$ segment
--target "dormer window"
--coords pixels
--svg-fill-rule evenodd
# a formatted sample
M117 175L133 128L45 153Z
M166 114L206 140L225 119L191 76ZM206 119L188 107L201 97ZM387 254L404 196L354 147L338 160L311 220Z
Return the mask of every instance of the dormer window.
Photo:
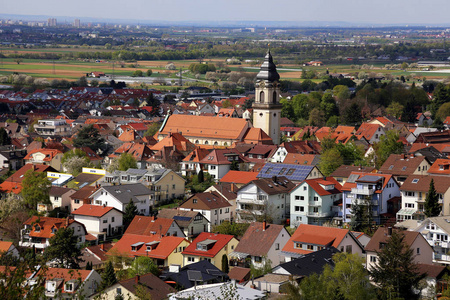
M193 202L194 204L197 203L197 199L193 199Z
M36 225L35 227L35 231L38 232L40 232L40 228L41 229L39 225Z

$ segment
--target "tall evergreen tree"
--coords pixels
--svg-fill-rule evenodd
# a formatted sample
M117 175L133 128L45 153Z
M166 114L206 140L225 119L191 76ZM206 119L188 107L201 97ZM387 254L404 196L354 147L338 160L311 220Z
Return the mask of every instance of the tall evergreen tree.
M129 226L133 219L138 213L138 210L132 199L131 199L129 203L126 205L124 214L123 219L124 229L126 230L128 226Z
M94 151L97 152L98 150L102 151L105 150L106 146L105 141L97 129L92 126L94 125L89 125L85 127L84 127L78 131L76 138L73 141L73 145L78 148L84 147L88 147Z
M434 180L432 179L430 183L429 190L425 200L424 207L424 214L428 217L434 217L439 215L441 211L441 206L439 203L439 197L435 189Z
M101 290L103 290L111 286L117 282L117 279L114 270L113 265L111 261L108 261L106 265L105 269L101 275L101 280L102 278L101 285Z
M384 247L378 254L377 262L369 272L373 280L380 288L381 298L384 299L417 299L418 295L414 292L423 276L419 274L417 265L413 260L413 250L404 241L405 235L394 230L387 243Z
M228 258L226 254L225 253L222 257L222 271L227 274L229 271L229 269Z
M74 230L71 228L60 228L55 234L49 241L49 245L46 249L44 253L44 257L48 260L54 260L60 267L64 268L68 268L79 269L79 263L83 261L81 258L82 254L77 244L78 240L77 236L74 236Z

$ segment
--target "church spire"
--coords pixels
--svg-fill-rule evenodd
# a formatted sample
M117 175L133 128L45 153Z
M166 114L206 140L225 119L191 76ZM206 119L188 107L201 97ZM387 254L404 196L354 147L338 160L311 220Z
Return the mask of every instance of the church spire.
M269 48L265 57L264 61L261 66L260 68L260 72L258 73L256 77L257 81L259 81L263 80L271 82L277 81L281 78L280 77L276 69L276 67L274 63L273 64L273 59Z

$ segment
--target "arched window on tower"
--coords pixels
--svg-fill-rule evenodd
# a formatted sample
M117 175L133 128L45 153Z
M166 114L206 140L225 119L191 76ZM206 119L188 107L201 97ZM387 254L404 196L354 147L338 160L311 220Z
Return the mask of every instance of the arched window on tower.
M273 103L277 103L277 99L278 101L277 97L277 93L275 90L273 93L273 100L272 98Z
M264 91L261 91L260 94L260 100L259 98L260 102L259 100L260 103L264 103L264 100L265 96Z

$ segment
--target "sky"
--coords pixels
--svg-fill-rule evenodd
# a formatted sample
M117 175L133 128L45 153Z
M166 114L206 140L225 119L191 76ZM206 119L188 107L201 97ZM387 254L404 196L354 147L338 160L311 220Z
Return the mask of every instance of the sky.
M106 1L92 0L79 0L75 1L59 0L0 0L0 14L59 16L78 18L128 19L155 21L167 21L171 22L186 21L204 22L213 21L250 21L329 22L342 22L372 24L450 24L450 0L379 0L375 1L359 0L215 0L113 0Z

